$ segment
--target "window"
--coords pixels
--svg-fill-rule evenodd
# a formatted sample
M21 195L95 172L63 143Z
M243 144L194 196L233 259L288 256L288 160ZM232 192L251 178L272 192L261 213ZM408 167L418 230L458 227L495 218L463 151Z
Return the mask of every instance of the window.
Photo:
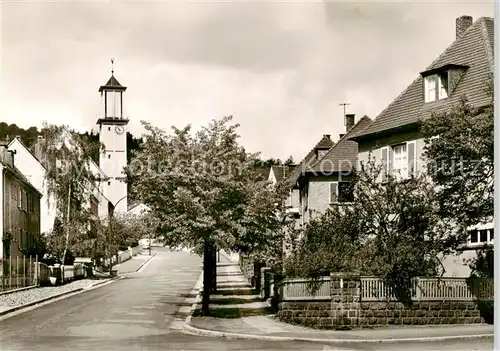
M473 230L469 231L470 238L470 242L473 243L478 243L478 231L476 230Z
M492 228L488 229L473 229L468 231L469 240L469 244L476 245L493 244L494 236L494 230L495 229Z
M108 186L112 185L111 184L110 180L109 182L108 180Z
M329 151L327 150L318 150L317 153L317 158L319 159L323 158L323 156Z
M108 127L108 131L111 131L111 127Z
M348 203L354 201L354 192L353 185L349 182L333 182L329 184L330 199L329 200L330 204L339 203Z
M21 209L22 209L22 191L21 187L18 186L17 189L17 194L18 208Z
M111 157L111 154L108 154L108 159L112 158Z
M396 179L405 179L416 174L416 141L411 141L409 142L403 143L391 146L386 146L381 149L382 157L382 163L386 171L382 173L382 182L386 181L388 175L396 177Z
M443 73L437 74L425 77L424 80L425 102L430 102L449 97L448 96L448 71Z
M407 178L408 174L408 160L407 147L406 143L404 144L397 145L393 147L393 171L395 177L399 177L403 179Z
M97 217L98 215L98 200L94 197L96 196L91 196L90 203L90 210L91 214Z

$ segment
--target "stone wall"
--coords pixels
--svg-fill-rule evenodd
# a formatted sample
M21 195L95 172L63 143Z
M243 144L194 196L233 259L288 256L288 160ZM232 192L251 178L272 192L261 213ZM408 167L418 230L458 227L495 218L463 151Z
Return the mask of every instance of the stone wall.
M475 302L471 301L420 301L409 304L404 304L400 302L361 301L360 294L361 281L359 275L341 273L331 274L331 301L310 301L282 302L278 305L279 309L277 316L281 321L316 328L327 329L365 327L376 327L392 325L419 325L442 324L464 324L483 323L484 321Z

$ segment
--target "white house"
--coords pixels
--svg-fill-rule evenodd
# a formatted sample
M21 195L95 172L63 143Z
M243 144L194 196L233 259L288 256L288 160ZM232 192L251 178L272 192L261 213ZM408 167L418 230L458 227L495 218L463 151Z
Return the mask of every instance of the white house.
M45 181L45 175L47 171L44 167L31 151L22 143L20 139L16 137L8 144L8 150L13 151L15 154L14 162L16 167L40 193L43 195L40 204L40 233L47 233L52 229L56 215L55 199L53 197L49 197Z

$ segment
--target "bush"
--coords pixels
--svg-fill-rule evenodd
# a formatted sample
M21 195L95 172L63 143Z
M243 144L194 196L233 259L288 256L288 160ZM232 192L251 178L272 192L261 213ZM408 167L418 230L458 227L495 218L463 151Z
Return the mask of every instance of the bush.
M474 296L477 297L476 289L478 288L477 283L480 279L494 279L494 249L491 247L487 247L482 250L479 250L475 259L470 262L471 273L469 278L467 281L469 288ZM480 312L482 318L489 324L493 324L494 316L494 304L493 300L481 300L476 298L475 303Z

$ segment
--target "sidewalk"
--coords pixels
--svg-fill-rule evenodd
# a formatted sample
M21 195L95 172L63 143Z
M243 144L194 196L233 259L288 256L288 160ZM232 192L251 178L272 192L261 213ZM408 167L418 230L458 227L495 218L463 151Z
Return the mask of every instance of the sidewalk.
M134 256L128 260L122 263L113 266L113 269L116 269L118 275L135 272L141 268L145 264L157 254L153 249L151 253L151 256L149 256L149 252L150 251L146 250L136 256Z
M275 319L267 305L251 287L241 272L238 264L225 255L221 255L221 261L218 265L218 275L217 280L218 294L211 296L211 309L214 317L193 316L187 319L184 330L188 333L206 336L246 339L285 341L287 340L331 343L338 342L385 342L408 341L432 341L452 339L460 339L484 337L493 337L494 325L443 325L421 326L395 326L370 329L358 329L346 331L326 330L319 330L288 324Z

